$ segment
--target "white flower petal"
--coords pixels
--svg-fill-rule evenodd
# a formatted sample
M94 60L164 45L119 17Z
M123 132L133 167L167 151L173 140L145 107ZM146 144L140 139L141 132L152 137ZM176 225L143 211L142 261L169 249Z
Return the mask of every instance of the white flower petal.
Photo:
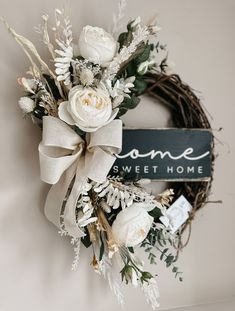
M64 101L66 102L62 102L59 106L58 110L59 118L68 124L72 125L76 124L75 123L72 117L71 118L71 114L68 111L67 106L68 108L68 101Z

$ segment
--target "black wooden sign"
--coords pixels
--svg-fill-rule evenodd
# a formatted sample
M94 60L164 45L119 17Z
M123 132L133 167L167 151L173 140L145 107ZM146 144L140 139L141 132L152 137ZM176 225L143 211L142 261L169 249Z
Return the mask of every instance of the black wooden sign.
M208 180L211 176L211 147L213 136L209 130L193 129L125 129L123 132L123 146L121 154L119 154L110 172L111 175L115 175L126 174L133 177L137 176L141 178L146 178L154 180L177 180L181 181L194 180Z

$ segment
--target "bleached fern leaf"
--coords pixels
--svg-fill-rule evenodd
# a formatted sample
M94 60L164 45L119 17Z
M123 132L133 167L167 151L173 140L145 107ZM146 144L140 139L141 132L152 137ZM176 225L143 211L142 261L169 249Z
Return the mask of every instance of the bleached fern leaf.
M72 27L69 18L65 16L59 10L59 14L58 11L56 17L57 15L56 26L59 27L62 31L62 32L59 37L60 38L56 38L56 44L57 42L59 48L55 50L56 54L59 56L55 58L55 63L57 78L58 81L64 81L64 84L70 89L72 86L71 75L70 68L73 57L73 51L72 40L73 42ZM59 20L58 16L62 17Z
M142 203L144 208L149 211L160 205L156 200L154 196L145 191L143 188L137 187L133 184L126 185L122 183L117 179L109 178L105 182L101 183L92 183L93 190L101 200L101 206L105 212L110 213L112 209L117 209L120 207L124 209L131 206L135 202Z
M81 242L80 238L75 239L73 238L72 237L71 244L74 245L74 251L75 255L72 265L72 270L75 271L77 270L78 265L80 257L80 248Z

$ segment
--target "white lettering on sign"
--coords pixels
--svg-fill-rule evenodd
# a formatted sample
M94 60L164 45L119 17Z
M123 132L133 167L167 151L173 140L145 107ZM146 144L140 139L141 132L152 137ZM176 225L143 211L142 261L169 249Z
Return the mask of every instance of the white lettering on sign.
M155 174L159 173L158 172L158 166L147 166L149 165L142 166L136 165L138 166L124 165L122 166L114 165L112 169L112 172L116 174L120 171L127 173L135 173L137 174L142 173L147 174L152 172ZM180 174L189 174L194 173L203 174L203 167L201 166L175 166L177 167L171 166L166 166L165 171L167 175L170 175L175 173Z
M189 156L193 154L194 150L191 146L190 148L188 148L182 153L176 156L172 155L170 151L165 151L165 152L158 150L154 150L154 149L146 153L139 153L141 152L137 149L133 149L129 152L125 154L121 155L116 155L117 158L122 159L127 158L129 157L133 159L144 158L150 157L150 159L154 159L155 157L160 156L161 159L163 159L168 156L170 159L174 160L178 160L183 158L188 160L191 161L195 161L204 158L210 154L210 151L208 151L198 156Z

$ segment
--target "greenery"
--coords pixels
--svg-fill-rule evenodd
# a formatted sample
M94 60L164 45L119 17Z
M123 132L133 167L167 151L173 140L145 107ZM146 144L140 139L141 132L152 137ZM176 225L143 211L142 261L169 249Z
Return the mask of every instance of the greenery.
M152 228L149 233L146 239L142 242L141 247L143 247L144 248L146 253L148 253L148 259L151 265L152 264L157 264L157 259L156 261L157 256L154 251L159 255L160 260L165 262L167 268L171 268L173 273L175 274L175 278L179 278L179 281L183 281L182 274L182 272L178 270L180 269L174 264L177 260L177 256L172 254L169 247L167 247L167 243L168 244L172 247L173 243L169 235L168 239L164 234L161 229L156 229Z

